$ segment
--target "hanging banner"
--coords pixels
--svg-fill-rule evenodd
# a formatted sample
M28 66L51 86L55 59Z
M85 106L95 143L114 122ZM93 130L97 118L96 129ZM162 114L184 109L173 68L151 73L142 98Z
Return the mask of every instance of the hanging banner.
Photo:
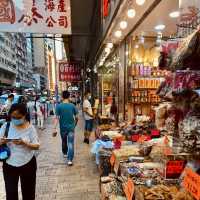
M71 82L77 82L81 81L81 63L79 62L74 62L62 61L58 63L59 67L59 79L60 81Z
M71 34L71 13L70 0L0 0L0 32L20 32L37 33L60 34Z

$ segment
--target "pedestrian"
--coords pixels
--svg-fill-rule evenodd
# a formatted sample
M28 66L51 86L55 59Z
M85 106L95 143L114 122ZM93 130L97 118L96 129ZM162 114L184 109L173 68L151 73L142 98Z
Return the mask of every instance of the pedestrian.
M88 92L87 92L84 97L83 108L84 117L85 121L85 125L84 138L84 143L89 144L90 140L90 138L93 128L93 114L92 107L90 102L91 98L91 94Z
M8 113L14 101L14 95L13 94L9 94L6 102L4 108L4 110Z
M50 99L48 111L49 111L49 116L53 116L55 113L55 104L53 99Z
M115 99L115 96L113 96L112 104L110 109L110 113L111 119L115 121L117 124L117 120L118 116L117 118L118 114L118 111Z
M74 152L74 147L75 127L76 127L78 120L78 111L75 105L71 103L70 102L70 93L67 91L63 91L62 98L63 96L63 101L62 103L57 105L56 108L56 116L55 123L54 134L57 133L56 128L59 120L60 128L60 132L62 143L62 152L64 157L67 158L68 162L66 163L70 166L74 165L73 164Z
M77 101L76 100L76 96L73 94L71 97L71 103L73 103L76 107Z
M40 146L38 136L35 128L27 119L28 114L26 105L22 104L13 104L9 112L9 114L11 121L6 123L9 123L8 136L9 140L4 138L6 130L7 124L4 124L0 130L0 145L7 144L7 145L11 152L10 156L7 160L3 162L3 174L5 183L6 195L6 200L18 200L18 183L20 178L21 184L21 188L23 200L35 200L36 175L37 165L36 163L35 150L38 150Z
M35 117L33 116L35 115L34 108L34 103L33 99L30 98L27 103L27 107L30 115L30 120L33 125L34 123L35 118L34 120Z
M40 99L38 95L35 100L34 109L35 109L36 117L36 123L39 129L44 130L44 105L38 100Z

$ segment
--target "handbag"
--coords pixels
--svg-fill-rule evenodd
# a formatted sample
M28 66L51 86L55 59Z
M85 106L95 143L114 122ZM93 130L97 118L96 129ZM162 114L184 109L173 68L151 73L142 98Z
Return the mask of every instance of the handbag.
M0 161L5 161L9 158L11 153L10 148L6 145L8 144L3 144L1 145L0 146ZM8 134L10 126L10 122L7 122L4 136L5 136L6 139L8 136Z

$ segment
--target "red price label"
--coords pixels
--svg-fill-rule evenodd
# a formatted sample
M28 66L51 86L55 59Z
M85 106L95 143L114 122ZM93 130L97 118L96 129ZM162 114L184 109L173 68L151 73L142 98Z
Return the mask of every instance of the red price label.
M190 168L186 168L185 171L185 176L183 182L183 184L185 188L192 196L196 198L196 200L200 200L200 176L194 172Z
M186 161L180 160L170 160L172 161L168 161L166 168L166 177L169 178L179 178L185 167L186 163Z

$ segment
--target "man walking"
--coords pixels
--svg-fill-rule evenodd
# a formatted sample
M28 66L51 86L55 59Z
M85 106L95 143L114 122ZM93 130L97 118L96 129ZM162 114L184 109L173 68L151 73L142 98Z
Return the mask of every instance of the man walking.
M78 121L78 111L74 104L70 103L70 93L67 91L63 91L62 98L63 96L63 102L56 107L56 117L55 128L54 133L56 133L56 129L58 121L59 121L60 127L60 131L62 142L62 148L63 156L68 158L68 165L71 166L73 165L74 151L74 132L76 125Z
M91 95L89 92L85 94L83 105L83 110L85 122L85 126L84 139L84 143L89 144L89 140L93 129L93 113L91 104L89 100L91 100Z

